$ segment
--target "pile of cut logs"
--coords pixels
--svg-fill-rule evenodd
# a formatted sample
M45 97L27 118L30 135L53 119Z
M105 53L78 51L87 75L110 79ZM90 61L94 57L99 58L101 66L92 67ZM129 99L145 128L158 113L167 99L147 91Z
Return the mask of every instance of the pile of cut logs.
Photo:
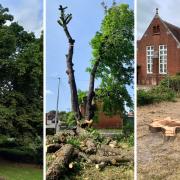
M54 180L58 179L63 176L64 172L65 169L69 171L73 169L75 160L77 161L75 162L79 162L82 160L87 163L94 164L97 169L102 170L105 166L109 165L113 165L117 166L123 163L129 162L133 162L133 149L123 149L123 148L119 146L117 142L111 138L107 138L107 139L106 143L102 144L97 143L96 141L91 138L88 138L88 137L84 140L80 142L80 145L77 149L77 147L67 143L66 138L70 136L74 137L78 136L72 132L68 132L66 133L59 133L56 137L56 142L47 140L47 153L53 153L54 159L54 160L48 167L46 175L46 179L49 180Z

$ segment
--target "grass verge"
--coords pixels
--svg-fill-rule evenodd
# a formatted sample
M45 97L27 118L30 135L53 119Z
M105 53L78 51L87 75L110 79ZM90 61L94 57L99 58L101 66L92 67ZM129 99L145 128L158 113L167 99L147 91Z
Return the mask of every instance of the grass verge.
M43 178L43 170L39 167L36 165L31 165L27 164L17 163L12 162L3 160L1 158L0 163L0 179L7 180L42 180Z

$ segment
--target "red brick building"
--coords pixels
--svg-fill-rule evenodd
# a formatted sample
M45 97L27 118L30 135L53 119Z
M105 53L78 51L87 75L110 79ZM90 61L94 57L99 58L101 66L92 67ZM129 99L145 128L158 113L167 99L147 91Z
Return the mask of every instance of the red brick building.
M156 9L156 13L154 17L149 26L142 37L137 43L137 81L139 85L157 85L161 79L168 75L175 75L175 74L180 72L180 28L165 21L161 19L158 13L158 9Z
M121 114L117 114L110 116L105 114L102 109L103 105L103 103L99 101L97 102L96 100L95 105L97 110L96 115L98 117L97 122L95 122L93 123L93 127L99 129L111 129L115 128L113 129L122 128L123 126L123 120L120 115ZM85 111L86 107L85 108L85 103L80 105L80 110L82 114L83 117L85 115Z

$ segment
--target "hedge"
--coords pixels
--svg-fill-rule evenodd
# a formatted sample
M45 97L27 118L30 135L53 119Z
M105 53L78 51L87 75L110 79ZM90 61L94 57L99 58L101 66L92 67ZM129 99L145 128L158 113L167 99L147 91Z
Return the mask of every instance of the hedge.
M137 105L139 106L151 104L156 103L158 103L162 101L174 101L176 96L176 94L172 89L162 86L157 86L152 89L147 91L143 90L138 90L137 93Z

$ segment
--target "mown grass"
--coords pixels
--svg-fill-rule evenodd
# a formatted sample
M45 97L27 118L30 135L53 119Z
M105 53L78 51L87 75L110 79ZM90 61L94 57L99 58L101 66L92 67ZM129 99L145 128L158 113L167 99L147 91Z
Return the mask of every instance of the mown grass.
M73 177L74 179L75 180L109 180L133 180L134 178L134 168L132 164L131 165L125 166L110 166L104 167L106 168L101 171L99 171L99 170L95 168L95 166L88 167L84 169L78 174Z
M5 180L42 180L43 178L43 170L35 165L22 164L18 163L11 162L3 160L0 159L0 179Z

